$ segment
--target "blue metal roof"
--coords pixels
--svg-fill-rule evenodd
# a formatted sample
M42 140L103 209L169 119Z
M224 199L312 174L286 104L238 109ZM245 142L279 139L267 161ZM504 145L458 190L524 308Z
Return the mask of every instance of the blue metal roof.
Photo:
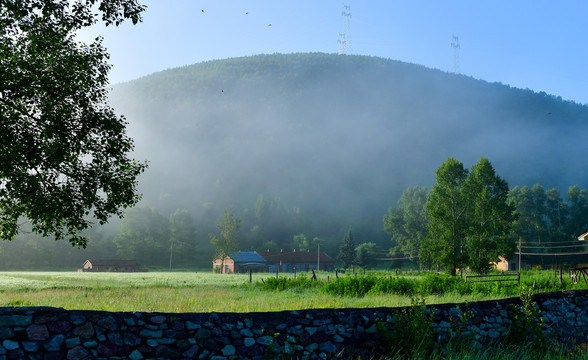
M256 251L249 252L241 251L240 251L236 254L232 254L234 255L230 257L236 262L249 262L247 263L258 262L265 263L266 261L264 258L259 255Z

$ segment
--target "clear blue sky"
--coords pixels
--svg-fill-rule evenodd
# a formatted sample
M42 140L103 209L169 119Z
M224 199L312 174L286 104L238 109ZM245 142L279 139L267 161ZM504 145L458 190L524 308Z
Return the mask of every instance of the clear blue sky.
M142 0L149 7L144 15L144 22L135 26L127 23L113 29L100 26L81 34L80 39L90 39L98 33L104 36L104 43L111 54L111 83L130 80L162 70L209 60L260 54L306 52L338 53L338 33L343 31L344 18L341 14L343 3L350 6L351 54L375 56L423 65L430 68L453 71L454 51L451 45L452 36L459 36L459 67L462 74L476 78L544 92L581 103L588 103L588 0L474 0L470 1L448 0L401 0L392 1L348 0L305 0L289 1L267 0Z

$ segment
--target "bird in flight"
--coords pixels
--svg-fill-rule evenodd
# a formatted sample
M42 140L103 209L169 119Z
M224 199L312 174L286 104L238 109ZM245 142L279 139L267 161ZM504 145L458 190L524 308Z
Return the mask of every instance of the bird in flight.
M203 9L200 11L203 13L206 11Z

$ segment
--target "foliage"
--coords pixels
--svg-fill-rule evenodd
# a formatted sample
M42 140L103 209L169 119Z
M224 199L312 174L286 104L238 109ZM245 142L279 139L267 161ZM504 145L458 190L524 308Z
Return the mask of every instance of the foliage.
M133 142L125 133L125 119L116 115L107 104L108 55L99 38L90 45L79 43L74 37L78 30L96 23L99 17L108 25L117 25L127 18L134 23L140 21L143 7L134 0L125 0L113 2L96 0L71 2L58 0L24 1L5 0L0 6L0 72L2 76L0 94L0 237L11 241L20 231L19 222L21 217L26 217L35 233L62 239L67 238L73 246L86 247L88 240L80 233L93 224L92 216L104 225L112 215L122 215L122 209L134 205L139 199L136 189L138 175L144 171L146 165L130 159L127 155L133 151Z
M276 278L274 277L268 278L262 281L260 280L256 282L256 286L260 288L265 290L269 290L282 291L292 289L305 289L319 286L322 285L318 282L313 280L307 276L302 273L295 278L280 277Z
M450 274L455 275L456 269L466 266L468 259L465 249L465 241L467 226L465 217L468 203L463 191L463 187L468 174L462 163L453 158L449 158L436 170L436 181L426 206L429 217L428 228L429 234L424 246L426 250L424 255L443 264Z
M467 215L467 232L465 248L468 254L468 265L475 272L484 274L489 272L492 268L491 261L497 261L499 256L511 257L514 252L514 243L509 236L513 221L516 219L514 214L515 208L507 199L509 190L507 182L495 174L495 170L487 159L482 157L478 163L473 166L466 179L464 186L468 206Z
M469 173L462 164L453 158L449 158L436 170L437 182L434 186L426 205L430 220L428 224L429 235L423 247L422 256L442 264L450 274L455 275L456 269L468 266L477 273L488 273L491 268L490 261L496 261L500 255L508 257L514 253L514 243L508 235L516 217L514 205L508 201L508 184L496 174L488 159L482 157L478 163L473 166Z
M184 209L178 209L171 215L169 220L170 228L170 242L172 247L171 249L174 262L180 264L189 264L193 265L194 256L197 250L195 229L191 215L189 211Z
M429 190L424 187L415 186L407 188L402 194L399 201L396 209L389 208L388 214L384 216L383 221L385 231L392 236L392 242L396 244L395 250L399 250L418 265L419 253L423 240L427 235L427 230L428 216L425 205L429 196Z
M375 256L376 258L377 244L370 242L366 243L363 243L357 246L355 251L356 251L355 263L360 267L366 270L374 266L376 262Z
M156 209L144 206L140 206L129 209L126 213L120 225L120 232L114 241L117 246L117 255L124 259L131 259L136 260L143 264L164 265L169 257L169 246L170 234L169 221L159 213Z
M384 340L387 353L393 354L393 357L399 359L412 359L417 357L427 358L432 354L435 349L435 340L432 325L434 318L434 312L429 311L425 307L426 302L424 298L411 298L411 305L394 314L394 321L380 321L376 323L380 337Z
M588 205L586 201L586 189L581 189L576 185L569 187L566 193L567 200L565 202L556 188L545 190L541 184L536 184L531 188L525 186L521 187L517 186L510 190L508 199L515 204L518 218L514 223L512 234L513 241L521 244L523 253L537 254L566 252L571 253L585 251L585 245L579 242L575 244L577 236L588 227ZM566 261L570 263L582 262L581 257L566 256ZM534 265L539 257L535 256L529 256L527 262ZM547 260L551 262L556 259Z
M209 236L211 243L217 247L215 258L221 258L222 267L224 268L224 262L229 253L238 249L239 245L237 235L240 227L241 219L235 218L231 208L227 208L218 223L217 227L220 232L220 236L210 232Z
M356 259L355 246L353 240L353 236L351 230L349 230L343 239L343 241L339 249L338 259L342 264L343 268L346 269L354 265Z
M522 305L513 309L514 314L509 332L505 338L508 342L515 344L523 342L528 342L532 344L535 349L542 351L546 350L547 340L543 331L545 329L542 315L533 299L530 292L523 292L520 296Z

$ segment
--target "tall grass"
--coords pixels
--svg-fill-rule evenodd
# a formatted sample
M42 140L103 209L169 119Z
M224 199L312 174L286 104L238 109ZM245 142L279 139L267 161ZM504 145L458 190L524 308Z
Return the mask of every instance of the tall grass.
M282 274L276 279L275 274L261 273L253 274L253 283L249 284L249 276L245 274L225 275L200 272L98 273L54 272L0 272L0 306L49 306L73 309L118 311L181 312L253 312L295 310L310 308L354 308L408 306L415 295L425 299L427 304L453 303L494 299L510 296L518 296L520 290L517 286L505 287L500 284L466 284L460 279L444 275L428 274L395 277L385 272L368 273L364 275L335 277L333 273L317 272L318 281L311 281L309 274L298 273L295 280L292 274ZM548 280L551 287L535 291L549 291L564 288L585 288L584 282L571 287L569 277L561 287L551 271L525 273L522 278L526 288L532 286L534 279L537 288L546 286Z

